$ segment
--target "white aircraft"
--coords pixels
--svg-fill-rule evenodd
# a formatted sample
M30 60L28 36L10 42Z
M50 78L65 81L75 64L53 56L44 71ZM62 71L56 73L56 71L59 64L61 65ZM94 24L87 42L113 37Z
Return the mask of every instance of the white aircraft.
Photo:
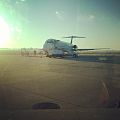
M94 49L96 48L92 49L94 48L88 49L78 49L77 45L73 45L72 42L73 42L73 38L84 38L86 37L71 36L67 37L63 37L66 38L71 38L71 42L70 43L59 40L54 39L50 39L46 40L43 46L43 49L28 48L26 49L27 48L22 48L21 51L21 55L26 56L40 56L44 55L48 57L60 57L69 56L78 57L79 53L79 51L95 50L107 49L109 48L100 48Z
M64 57L66 55L70 55L74 57L77 57L78 56L77 49L78 49L77 45L74 45L72 44L73 38L86 38L84 37L70 36L68 37L63 37L66 38L71 38L71 42L70 43L59 40L54 39L50 39L46 40L44 46L43 44L43 49L46 53L48 57Z

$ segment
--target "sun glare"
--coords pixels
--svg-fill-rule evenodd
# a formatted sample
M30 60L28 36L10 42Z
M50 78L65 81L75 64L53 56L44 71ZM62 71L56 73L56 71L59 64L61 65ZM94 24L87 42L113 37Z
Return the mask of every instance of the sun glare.
M0 48L2 48L7 47L8 41L10 38L10 27L9 26L4 19L4 17L3 19L0 15Z

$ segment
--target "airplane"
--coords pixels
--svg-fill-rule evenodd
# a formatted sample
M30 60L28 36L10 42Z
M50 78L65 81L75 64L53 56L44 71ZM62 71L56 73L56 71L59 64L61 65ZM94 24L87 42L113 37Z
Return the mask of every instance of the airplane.
M78 55L77 50L78 52L78 48L77 45L73 45L72 42L73 42L73 38L86 38L84 37L73 36L70 36L66 37L63 38L71 38L71 42L70 43L59 40L54 39L50 39L46 40L44 46L43 44L43 49L46 53L48 57L64 57L66 55L70 55L74 57L77 57Z
M46 40L43 46L43 50L44 50L48 58L49 57L59 57L70 56L77 57L79 56L79 52L82 51L98 50L105 49L110 49L108 48L97 48L83 49L79 49L78 46L73 44L73 39L76 38L87 38L85 37L73 36L70 36L66 37L62 37L65 38L69 38L71 39L70 43L55 39L50 39Z
M83 51L94 50L107 49L109 48L99 48L83 49L78 49L78 46L73 44L73 39L76 38L87 38L85 37L73 36L70 36L66 37L62 37L65 38L69 38L71 39L70 43L55 39L47 39L44 44L43 47L43 49L37 49L33 48L35 49L32 48L28 49L22 48L21 51L21 55L23 56L26 55L24 56L29 56L44 55L42 54L46 55L46 56L51 58L52 57L63 57L67 56L78 57L79 55L79 51Z

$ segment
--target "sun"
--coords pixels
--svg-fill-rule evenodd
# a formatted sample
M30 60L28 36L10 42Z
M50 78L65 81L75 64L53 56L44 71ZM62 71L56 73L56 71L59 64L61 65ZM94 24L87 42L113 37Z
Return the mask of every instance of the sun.
M10 38L10 28L6 21L5 22L4 18L0 16L0 48L3 48L7 46L8 42L8 41Z

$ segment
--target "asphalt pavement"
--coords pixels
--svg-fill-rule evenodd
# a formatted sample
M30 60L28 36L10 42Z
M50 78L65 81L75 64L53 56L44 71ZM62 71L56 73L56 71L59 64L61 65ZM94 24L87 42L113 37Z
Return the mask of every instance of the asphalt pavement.
M45 58L35 57L28 57L17 55L0 55L0 116L1 120L36 120L40 119L45 120L49 119L50 120L110 120L119 120L120 118L119 102L120 98L120 84L119 80L120 76L120 65L116 63L97 62L91 61L63 59L49 58L43 57ZM100 58L104 61L105 59Z

